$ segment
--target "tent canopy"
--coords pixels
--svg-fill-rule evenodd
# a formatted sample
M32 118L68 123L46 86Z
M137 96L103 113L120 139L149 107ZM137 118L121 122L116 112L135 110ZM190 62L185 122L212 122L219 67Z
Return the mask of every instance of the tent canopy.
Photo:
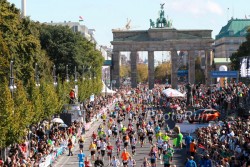
M103 87L102 88L102 94L106 94L104 93L109 94L113 94L117 92L115 91L114 91L108 88L102 80Z
M163 94L167 97L184 97L186 96L182 93L174 89L170 88L163 90L162 93Z

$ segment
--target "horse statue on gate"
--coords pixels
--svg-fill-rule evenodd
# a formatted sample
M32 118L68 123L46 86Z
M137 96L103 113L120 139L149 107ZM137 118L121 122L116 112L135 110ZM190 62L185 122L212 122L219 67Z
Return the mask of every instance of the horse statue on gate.
M155 25L154 20L153 22L151 18L150 21L150 28L155 28Z
M164 12L164 7L165 3L161 4L159 5L161 5L161 9L159 13L159 18L157 18L156 25L157 28L162 28L167 26L167 21L164 15L165 15Z
M167 19L165 18L164 7L165 3L161 4L160 3L161 9L159 12L159 16L156 21L157 22L152 21L152 19L150 19L150 28L171 28L172 26L172 20L171 20L167 18Z

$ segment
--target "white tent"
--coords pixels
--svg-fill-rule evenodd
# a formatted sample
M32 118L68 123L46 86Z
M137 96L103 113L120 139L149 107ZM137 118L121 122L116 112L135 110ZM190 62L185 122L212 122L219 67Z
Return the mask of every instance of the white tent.
M102 80L103 87L102 88L102 94L106 94L104 93L109 94L113 94L117 92L115 91L114 91L108 88Z
M167 97L185 97L185 95L177 90L170 88L163 90L162 93L163 94Z

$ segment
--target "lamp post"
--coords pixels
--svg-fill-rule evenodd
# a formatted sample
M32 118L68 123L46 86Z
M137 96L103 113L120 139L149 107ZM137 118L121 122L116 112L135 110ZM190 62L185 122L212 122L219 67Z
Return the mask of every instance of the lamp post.
M107 97L107 72L105 68L105 97Z
M69 78L68 69L68 65L66 65L66 82L69 82Z
M89 66L88 68L89 76L90 81L91 79L91 66Z
M74 72L74 81L77 82L78 81L77 76L77 69L75 65Z
M38 66L36 62L35 65L35 83L38 88L40 86L39 75L38 70Z
M53 69L53 82L54 86L57 86L57 81L56 70L56 66L54 64Z
M85 71L85 68L83 64L82 69L82 77L84 81L85 79L85 73L84 75Z
M10 73L9 82L9 86L11 93L12 99L13 97L14 91L16 88L16 84L15 86L14 79L15 79L14 76L13 62L11 59L10 66Z

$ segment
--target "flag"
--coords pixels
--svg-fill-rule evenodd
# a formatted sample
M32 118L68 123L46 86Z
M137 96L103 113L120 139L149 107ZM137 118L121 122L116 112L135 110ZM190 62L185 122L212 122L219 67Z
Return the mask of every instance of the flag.
M206 149L203 145L199 143L198 146L198 147L202 149Z
M82 16L79 16L79 22L84 20Z

